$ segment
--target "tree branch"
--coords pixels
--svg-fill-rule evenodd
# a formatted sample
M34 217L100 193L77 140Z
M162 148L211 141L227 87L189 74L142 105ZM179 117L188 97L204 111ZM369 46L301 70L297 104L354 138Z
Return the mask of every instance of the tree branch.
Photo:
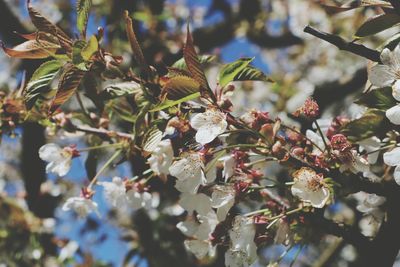
M348 42L339 36L317 30L309 26L304 27L304 32L308 33L318 38L330 43L334 45L341 50L347 51L351 53L355 54L368 59L375 62L381 63L380 56L380 52L366 47L360 44L357 44L352 42Z

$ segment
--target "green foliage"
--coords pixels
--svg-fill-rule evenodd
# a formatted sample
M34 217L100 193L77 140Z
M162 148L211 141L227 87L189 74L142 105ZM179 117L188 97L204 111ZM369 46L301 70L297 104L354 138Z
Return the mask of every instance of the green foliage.
M216 58L215 56L209 55L200 55L198 57L200 64L205 64L213 62ZM186 70L188 69L184 58L181 58L172 65L173 68L181 69Z
M100 93L100 97L104 100L108 100L131 95L134 95L140 92L141 92L141 85L135 82L131 81L129 82L125 82L114 84L108 86Z
M219 83L221 87L225 87L229 82L234 81L235 77L241 72L252 62L254 58L243 58L231 63L227 64L220 70L219 77Z
M77 27L79 31L82 35L84 38L86 35L86 31L89 15L90 9L92 5L92 0L78 0L77 3Z
M390 28L400 23L400 16L396 14L392 13L384 13L370 18L365 22L363 24L357 31L355 34L358 37L364 37L372 35L380 32Z
M386 110L396 105L396 100L393 98L392 93L392 88L390 87L384 87L386 88L375 89L377 90L372 90L362 95L355 103L366 106L366 107L378 109L382 110Z
M24 101L28 109L32 108L36 101L43 93L47 93L49 89L48 87L59 71L62 66L61 62L57 60L52 60L44 63L35 71L27 85L24 91L23 98L24 96Z

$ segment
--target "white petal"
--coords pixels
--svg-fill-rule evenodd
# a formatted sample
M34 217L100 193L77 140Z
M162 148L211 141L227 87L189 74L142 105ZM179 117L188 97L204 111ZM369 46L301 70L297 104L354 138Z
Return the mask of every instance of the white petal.
M183 193L187 193L194 194L196 193L200 185L205 185L206 183L202 175L199 177L194 177L189 179L183 180L176 180L175 188L179 191Z
M190 122L192 128L196 130L200 129L200 128L208 125L209 121L209 116L207 112L203 113L201 113L194 115Z
M313 207L318 208L323 208L329 199L330 194L329 190L325 188L321 188L321 190L318 190L313 193L309 195L309 201Z
M371 68L371 70L369 74L369 79L370 81L374 86L381 87L391 86L394 81L395 81L396 77L395 73L392 70L389 66L385 65L376 65Z
M400 165L396 167L394 171L394 179L397 184L400 185Z
M400 80L395 80L397 81L393 84L392 89L392 94L394 98L398 101L400 101Z
M54 161L47 164L46 168L46 172L49 173L54 173L60 176L65 176L69 171L71 167L71 160L70 158L66 158L59 161Z
M186 248L194 254L198 259L202 259L209 253L210 247L211 246L209 242L208 241L194 240L187 240L183 243L185 243Z
M187 221L180 222L175 226L185 235L189 237L192 237L196 232L198 230L199 224L193 220L185 220Z
M395 166L400 165L400 147L397 147L392 150L383 154L383 157L384 163L390 166Z
M209 212L211 211L211 199L206 195L202 193L198 194L195 195L186 193L182 193L179 201L179 205L181 206L191 214L193 211L197 211L200 215L205 215Z
M54 161L60 159L61 157L62 148L56 144L52 143L48 143L50 144L43 145L39 150L39 156L42 160L47 161Z
M396 125L400 125L400 105L397 105L391 108L386 111L386 116L390 121L391 122Z

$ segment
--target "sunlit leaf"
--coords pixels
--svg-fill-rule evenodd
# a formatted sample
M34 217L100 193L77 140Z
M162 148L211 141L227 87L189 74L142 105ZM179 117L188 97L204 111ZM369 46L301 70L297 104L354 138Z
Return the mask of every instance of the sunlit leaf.
M369 19L365 22L362 25L357 31L354 35L358 37L363 37L375 34L390 28L400 23L400 16L396 14L389 13L385 13L373 17Z
M248 65L243 69L234 77L233 81L259 81L272 82L273 80L269 78L260 70L250 65Z
M174 76L176 77L169 78L163 87L163 92L161 94L166 95L167 99L172 100L177 100L183 97L185 97L196 92L200 92L200 85L197 81L190 77L184 76Z
M85 72L79 69L71 65L66 68L60 80L56 95L52 102L49 110L49 114L51 114L55 111L63 104L74 94L80 83L83 77Z
M84 38L86 35L86 31L89 15L90 9L92 5L92 0L78 0L77 3L77 27L79 31L82 35Z
M74 42L72 52L72 63L79 69L85 71L87 71L86 63L83 57L82 56L82 49L88 44L84 41L82 40L78 40Z
M86 61L90 60L93 54L97 52L99 48L98 41L95 35L93 35L89 40L86 45L86 46L82 48L81 54L83 59Z
M165 101L161 104L150 110L150 112L153 112L158 111L172 107L180 104L197 98L201 96L200 93L201 92L197 92L180 99L173 101L169 100Z
M35 71L27 85L25 89L23 94L26 105L28 109L31 109L34 104L38 98L43 93L45 93L48 86L57 74L62 66L60 62L56 60L52 60L44 63Z
M211 62L215 60L216 57L211 55L200 55L198 57L200 64L206 64ZM184 58L181 58L172 65L172 68L183 69L187 70L187 66Z
M6 48L2 43L2 48L7 55L11 57L29 59L39 59L46 58L50 56L56 52L59 46L45 41L40 41L40 43L35 40L29 40L12 48Z
M148 152L152 152L156 149L160 142L161 142L163 133L156 127L151 127L145 135L144 137L142 146L144 150Z
M105 100L108 100L120 97L137 94L139 92L141 92L141 85L135 82L131 81L132 82L125 82L114 84L108 86L100 93L100 97Z
M235 77L236 77L252 62L253 58L243 58L234 62L224 65L219 74L219 83L221 87L225 87L228 83L234 81Z

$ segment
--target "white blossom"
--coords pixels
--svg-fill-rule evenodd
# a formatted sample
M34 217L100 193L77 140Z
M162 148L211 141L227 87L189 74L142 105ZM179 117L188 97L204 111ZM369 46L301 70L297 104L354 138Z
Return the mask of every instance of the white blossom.
M223 163L223 172L222 174L224 178L225 182L227 182L227 180L235 174L236 165L235 160L236 159L232 156L234 155L227 155L222 157L218 160L221 160Z
M218 110L209 109L202 113L196 114L191 120L190 124L197 132L195 138L197 142L203 145L209 143L221 134L227 129L228 124L226 120L226 115Z
M201 215L205 215L209 212L210 212L212 208L211 205L211 199L206 195L202 193L196 194L182 193L180 197L179 204L179 205L191 214L195 211L199 214Z
M383 156L384 163L388 165L389 166L396 166L393 176L396 183L400 185L400 147L397 147L392 150L384 153Z
M369 163L372 164L376 163L379 155L379 151L377 151L381 146L381 140L378 138L374 136L369 138L368 138L361 141L359 143L361 149L366 151L368 154L367 158Z
M291 188L291 191L294 196L299 197L303 202L310 203L313 207L320 208L324 207L330 197L330 192L328 188L323 181L323 177L319 175L313 170L307 167L302 167L302 168L293 173L294 183Z
M234 188L231 186L218 186L213 186L212 199L211 201L212 207L217 209L217 217L219 221L224 221L229 211L233 206L235 202L235 196L236 192Z
M126 189L125 185L121 178L119 177L114 177L111 182L98 182L98 184L103 186L104 188L104 194L107 201L114 207L122 207L126 205L127 204Z
M319 155L323 153L320 149L325 150L325 144L322 138L319 134L312 131L312 130L308 130L307 129L306 134L307 139L311 140L315 145L313 145L313 152L311 152L315 155ZM319 147L316 147L317 146Z
M127 203L131 208L136 209L142 208L149 209L152 207L152 194L148 192L139 192L134 188L127 191L126 195L127 199Z
M152 152L150 158L149 156L148 162L152 171L157 175L161 175L161 176L169 174L169 170L168 170L172 163L173 159L173 149L171 145L171 141L168 139L164 139L166 140L162 140Z
M176 177L177 179L175 187L181 192L195 194L200 186L214 181L216 177L216 169L212 166L205 166L200 154L193 152L189 153L183 153L180 160L176 161L170 166L169 171L171 175Z
M208 254L212 258L215 254L215 247L213 247L210 241L208 241L193 239L195 240L185 240L184 244L186 248L196 256L196 258L201 259L205 258Z
M39 157L43 160L49 162L46 167L46 172L48 173L52 172L58 174L56 175L62 176L66 175L69 171L71 167L71 160L73 155L71 149L62 148L56 144L52 143L44 145L39 149Z
M62 207L62 210L67 211L72 210L77 213L79 217L86 217L88 213L94 212L99 215L98 210L98 204L90 199L83 197L72 197L68 199L67 200Z

